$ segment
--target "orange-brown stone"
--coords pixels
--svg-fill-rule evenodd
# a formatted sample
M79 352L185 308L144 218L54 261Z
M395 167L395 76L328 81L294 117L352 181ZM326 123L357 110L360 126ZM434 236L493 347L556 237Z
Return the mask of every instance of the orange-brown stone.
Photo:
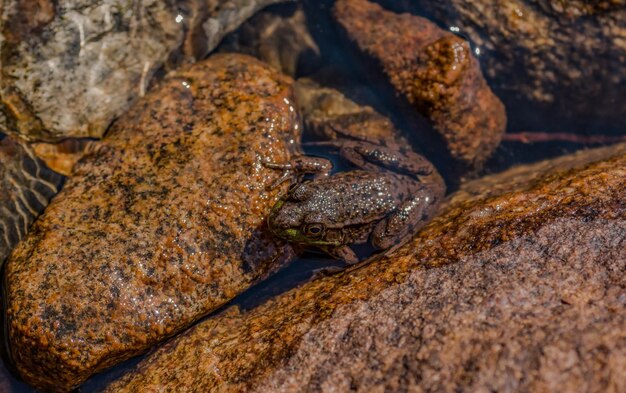
M385 74L398 93L402 94L418 111L430 119L435 129L442 137L452 157L471 168L479 168L496 148L506 127L506 115L504 106L491 90L484 79L477 61L473 56L467 42L454 34L445 31L425 18L408 14L398 14L385 10L377 4L364 0L338 0L334 7L335 18L360 49L378 61L381 65Z
M205 61L173 73L115 124L101 144L78 163L71 178L6 264L6 314L11 357L23 379L42 390L70 390L92 374L143 351L184 328L281 266L290 256L289 248L265 235L265 217L283 188L267 189L281 174L266 168L261 161L287 162L299 139L296 113L292 105L291 80L251 57L240 55L216 55Z
M137 368L109 386L109 392L160 391L212 391L229 392L408 391L511 390L534 391L605 391L624 386L624 317L626 310L623 298L626 231L626 206L623 195L626 188L626 144L521 168L468 183L447 208L395 254L355 270L313 281L271 300L245 313L234 307L197 325L141 361ZM489 194L493 184L508 185Z

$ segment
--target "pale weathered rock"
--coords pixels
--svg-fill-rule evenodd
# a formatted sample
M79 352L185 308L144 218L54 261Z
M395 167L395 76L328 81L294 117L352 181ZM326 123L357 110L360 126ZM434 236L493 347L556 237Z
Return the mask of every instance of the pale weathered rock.
M625 130L623 121L626 111L626 0L602 1L560 0L446 0L442 1L382 0L385 4L399 11L419 12L430 16L444 27L455 27L471 39L480 52L481 63L489 84L504 102L509 111L511 123L522 129L545 129L547 122L554 131L563 131L564 123L581 131Z
M164 68L170 68L183 61L194 61L202 58L218 44L222 37L233 30L262 7L281 0L146 0L142 1L102 0L36 0L5 0L1 5L0 70L0 130L6 133L17 133L26 139L53 141L68 137L101 137L112 120L124 112L135 100L146 92L155 73Z
M287 162L299 139L296 113L292 105L290 79L251 57L240 55L215 55L208 60L173 73L116 122L95 153L84 157L76 166L71 177L6 263L6 314L11 357L23 379L44 390L70 390L92 374L143 351L196 321L291 259L290 248L266 235L264 219L286 185L270 190L268 186L280 176L280 172L266 168L261 161Z
M42 161L37 158L30 147L9 137L6 137L0 141L0 266L13 248L26 234L31 224L44 209L52 197L57 194L64 180L62 176L50 170Z
M430 119L435 129L442 137L451 156L470 169L480 168L498 145L506 126L505 108L484 80L478 63L466 41L419 16L393 13L368 0L337 0L334 5L333 13L338 22L359 48L380 63L387 78L398 93L402 95L421 113Z
M136 369L109 386L108 391L257 391L261 392L404 391L622 391L626 386L623 370L626 363L625 301L626 207L623 197L626 186L626 156L623 145L605 153L603 160L584 166L586 160L595 158L578 157L576 169L550 172L492 197L456 201L412 240L393 255L358 269L311 282L243 314L234 307L202 322L147 357ZM506 182L507 172L499 176Z
M262 11L243 24L237 31L226 37L219 50L223 52L235 52L247 54L257 57L287 74L294 77L311 70L319 62L320 50L307 28L307 20L300 4L294 5L289 4L277 10L266 10Z

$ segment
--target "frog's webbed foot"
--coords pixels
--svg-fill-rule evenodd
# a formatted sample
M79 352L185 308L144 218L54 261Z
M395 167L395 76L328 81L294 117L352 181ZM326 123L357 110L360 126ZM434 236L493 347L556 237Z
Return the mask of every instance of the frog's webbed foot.
M269 168L283 170L283 174L276 181L272 183L271 188L275 188L284 182L289 180L291 184L295 184L302 175L307 174L313 174L313 178L325 177L329 175L333 167L332 163L330 160L323 158L303 155L293 157L288 163L283 164L268 162L263 162L263 165Z
M436 193L431 192L430 188L425 185L386 218L380 221L373 229L370 240L372 244L375 248L384 250L396 248L410 239L412 235L426 223L436 211L436 207L439 203Z
M326 267L314 270L313 279L324 277L344 271L347 267L355 265L360 262L358 257L350 247L346 245L333 247L334 246L320 246L318 247L334 258L340 260L344 261L348 266L336 266Z
M358 263L359 261L358 257L352 249L346 245L338 246L334 247L330 246L321 246L320 248L335 259L343 260L346 264L351 265Z

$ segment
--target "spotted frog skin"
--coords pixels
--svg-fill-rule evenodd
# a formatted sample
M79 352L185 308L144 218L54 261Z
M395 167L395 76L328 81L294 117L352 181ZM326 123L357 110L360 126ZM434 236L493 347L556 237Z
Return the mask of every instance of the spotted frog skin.
M307 172L315 174L313 179L293 184L288 194L275 204L268 218L269 229L277 236L294 243L318 247L335 258L344 260L348 265L360 262L350 245L370 242L374 248L388 252L403 244L432 217L445 193L445 184L435 168L422 156L410 150L385 146L362 140L340 139L319 143L339 149L339 156L353 164L357 169L329 175L332 164L327 160L315 157L301 156L284 165L269 164L274 168L284 169L287 173L283 178Z

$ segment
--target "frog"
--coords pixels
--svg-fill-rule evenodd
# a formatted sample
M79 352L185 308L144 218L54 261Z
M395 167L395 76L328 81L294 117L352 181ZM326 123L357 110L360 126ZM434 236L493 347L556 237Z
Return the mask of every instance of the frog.
M294 156L287 164L267 163L269 167L285 171L279 181L292 180L289 190L272 208L267 220L269 230L276 236L291 243L307 247L316 247L332 257L343 261L349 266L361 263L352 246L369 242L378 254L391 252L404 244L433 217L445 193L445 183L433 165L423 156L415 152L409 147L383 143L363 138L340 138L334 140L311 143L336 149L340 158L353 166L350 170L332 174L333 163L325 158L303 155ZM311 179L303 180L305 173L313 174Z

